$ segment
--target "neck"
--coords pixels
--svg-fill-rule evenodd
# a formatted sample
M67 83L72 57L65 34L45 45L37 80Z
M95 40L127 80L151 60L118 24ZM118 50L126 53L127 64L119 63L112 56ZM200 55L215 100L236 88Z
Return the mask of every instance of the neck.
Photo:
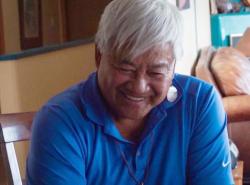
M123 137L131 141L138 142L140 140L141 136L142 133L145 127L145 119L134 120L128 119L115 119L115 124L118 129Z

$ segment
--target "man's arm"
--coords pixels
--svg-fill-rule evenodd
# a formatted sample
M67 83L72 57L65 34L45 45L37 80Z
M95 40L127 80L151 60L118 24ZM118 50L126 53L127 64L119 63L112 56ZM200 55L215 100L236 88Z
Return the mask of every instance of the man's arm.
M220 98L218 94L215 89L211 89L209 93L205 97L200 98L199 103L201 104L193 132L191 138L189 148L189 152L187 165L188 177L188 183L194 185L229 185L234 184L233 181L231 171L230 156L228 139L227 126L227 121L225 112Z
M44 107L37 115L33 123L31 144L28 158L27 163L27 171L26 169L27 177L27 185L86 185L85 170L85 159L83 143L81 141L78 136L77 131L69 116L65 113L60 108L51 106L52 107Z

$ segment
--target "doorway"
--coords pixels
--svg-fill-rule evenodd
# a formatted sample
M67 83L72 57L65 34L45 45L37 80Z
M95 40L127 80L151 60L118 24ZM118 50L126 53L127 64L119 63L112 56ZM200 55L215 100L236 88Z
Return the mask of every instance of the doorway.
M99 20L103 11L105 7L111 0L100 0L96 1L88 0L73 0L75 1L69 0L65 0L65 16L66 36L68 41L76 40L80 39L89 38L93 38L96 32L98 25Z

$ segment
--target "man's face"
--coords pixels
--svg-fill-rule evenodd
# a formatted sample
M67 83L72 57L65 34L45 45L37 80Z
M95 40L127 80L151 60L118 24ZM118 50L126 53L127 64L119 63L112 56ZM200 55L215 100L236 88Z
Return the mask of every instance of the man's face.
M160 47L155 47L149 50L137 57L132 61L126 60L121 57L108 54L101 54L96 57L98 80L98 84L102 94L111 111L112 115L116 118L121 119L129 119L136 120L145 118L152 108L161 103L166 97L169 88L172 82L175 62L173 58L173 53L172 48L168 44L164 48Z

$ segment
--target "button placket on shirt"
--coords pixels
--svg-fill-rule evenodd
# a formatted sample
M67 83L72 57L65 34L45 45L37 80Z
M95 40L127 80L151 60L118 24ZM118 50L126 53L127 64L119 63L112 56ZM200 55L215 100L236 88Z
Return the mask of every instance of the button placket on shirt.
M135 157L136 172L140 174L140 173L145 171L147 165L149 154L150 150L149 152L151 145L150 147L150 142L148 137L145 141L138 146Z
M139 150L138 150L136 154L137 157L140 157L141 153Z

